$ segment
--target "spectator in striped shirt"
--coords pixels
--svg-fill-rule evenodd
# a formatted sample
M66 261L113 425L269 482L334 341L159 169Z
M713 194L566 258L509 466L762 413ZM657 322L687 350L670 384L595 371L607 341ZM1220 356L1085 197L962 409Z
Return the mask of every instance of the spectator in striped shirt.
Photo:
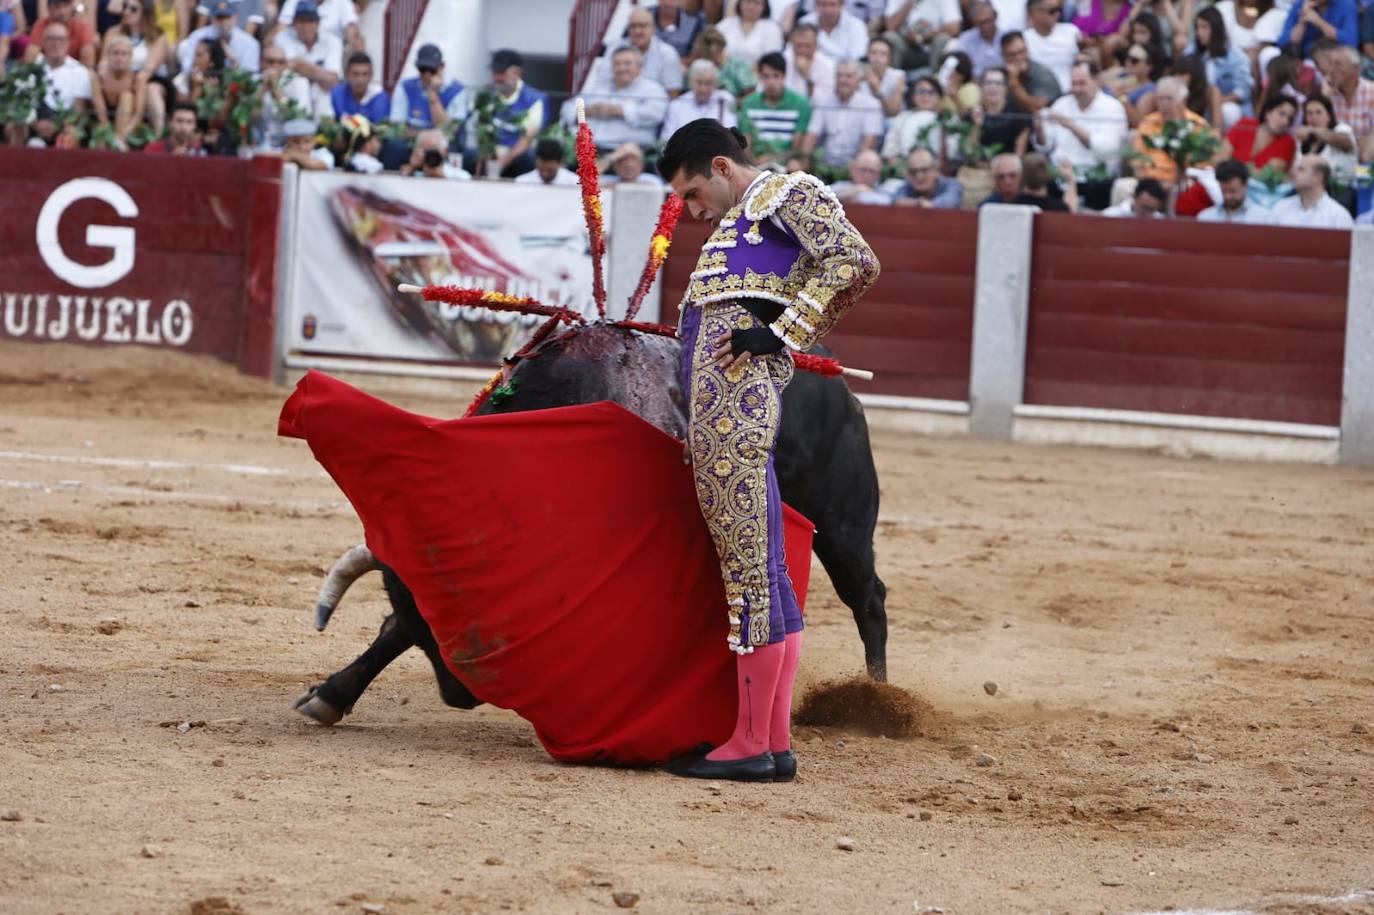
M751 152L760 163L783 160L790 150L798 146L811 121L811 106L807 98L785 87L787 65L784 56L777 51L761 56L758 65L758 89L740 102L739 127L749 138Z

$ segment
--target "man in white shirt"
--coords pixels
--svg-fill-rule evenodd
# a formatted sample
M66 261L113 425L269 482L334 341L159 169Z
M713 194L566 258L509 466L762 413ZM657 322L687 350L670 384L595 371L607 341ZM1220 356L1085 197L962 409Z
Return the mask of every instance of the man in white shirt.
M828 56L818 50L818 28L812 23L799 23L793 31L789 43L783 53L787 66L785 87L812 101L833 93L835 88L835 64Z
M732 95L719 87L719 70L710 60L698 59L688 69L688 79L690 90L672 101L668 106L667 113L659 134L660 138L666 141L679 128L689 122L702 118L713 118L727 127L736 126L735 100Z
M364 50L364 42L359 28L357 11L353 0L323 0L317 7L321 33L334 36L351 52L358 52ZM280 27L289 26L293 23L299 0L284 0L277 22Z
M1156 179L1145 178L1138 181L1132 195L1118 204L1101 211L1101 216L1121 218L1146 218L1159 219L1168 217L1166 211L1168 194Z
M216 0L209 6L211 24L196 30L177 46L178 61L183 73L189 73L193 68L195 49L202 40L219 42L225 53L227 67L241 69L257 74L260 68L260 46L258 40L235 24L236 5L228 0Z
M962 21L962 12L959 0L887 0L883 35L894 48L894 62L899 68L908 70L935 63L940 59L945 44L958 34Z
M563 167L564 148L561 142L552 138L546 138L539 141L535 150L535 169L518 176L514 179L514 183L548 186L576 186L580 183L575 173Z
M1196 217L1199 222L1213 222L1239 224L1264 223L1264 217L1257 208L1248 202L1248 167L1234 158L1218 163L1213 173L1219 187L1221 202L1200 212Z
M815 25L818 30L818 46L820 51L836 61L859 60L866 56L870 36L866 24L859 18L844 10L842 0L816 0L815 11L802 18L801 22Z
M1130 131L1124 106L1117 100L1101 90L1097 81L1098 67L1090 61L1083 61L1071 67L1070 94L1061 97L1040 113L1035 125L1035 147L1057 161L1067 160L1079 174L1102 162L1115 173L1119 167L1121 146Z
M291 28L280 32L273 43L286 52L290 69L309 80L311 84L312 109L316 117L333 116L330 92L342 78L343 70L342 42L333 35L323 33L320 28L320 16L314 0L298 0Z
M1027 11L1026 0L989 0L998 13L998 22L1002 31L1023 31L1027 22Z
M1268 223L1275 226L1307 228L1351 229L1354 221L1348 211L1329 196L1326 190L1331 175L1330 165L1324 157L1314 154L1301 156L1290 172L1290 180L1297 194L1277 202L1271 211Z
M846 165L862 150L877 150L884 128L884 117L881 103L868 94L858 92L860 82L859 65L854 61L844 61L837 65L835 92L816 101L810 126L802 138L801 151L809 156L824 142L825 161L832 166Z
M682 61L676 50L656 35L652 14L646 9L637 7L630 15L627 28L627 39L617 47L631 47L638 51L641 57L640 71L642 76L657 83L670 93L675 95L682 90L684 73Z
M1071 78L1071 69L1084 38L1076 25L1060 21L1064 0L1028 0L1027 6L1029 27L1022 32L1029 51L1031 60L1048 68L1053 72L1061 87L1069 85Z
M90 105L92 97L92 83L90 71L82 64L68 55L70 43L68 26L64 22L52 21L45 28L42 35L41 57L47 84L44 105L49 109L83 110Z
M634 47L625 46L612 53L610 79L602 77L585 89L583 95L586 105L585 113L599 149L613 150L628 141L647 147L655 143L668 106L668 96L661 84L642 75L640 69L641 56ZM575 99L569 99L563 106L562 121L576 130Z

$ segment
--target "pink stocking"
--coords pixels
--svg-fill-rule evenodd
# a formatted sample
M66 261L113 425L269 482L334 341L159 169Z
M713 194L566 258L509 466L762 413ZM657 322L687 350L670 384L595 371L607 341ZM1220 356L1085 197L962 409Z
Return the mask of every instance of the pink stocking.
M803 633L799 631L787 635L785 641L786 651L775 694L770 719L770 750L777 753L791 748L790 724L794 685L802 651Z
M751 654L737 656L738 713L736 727L729 741L709 753L706 757L713 761L735 760L756 756L769 749L769 730L775 693L786 654L785 641L756 648Z

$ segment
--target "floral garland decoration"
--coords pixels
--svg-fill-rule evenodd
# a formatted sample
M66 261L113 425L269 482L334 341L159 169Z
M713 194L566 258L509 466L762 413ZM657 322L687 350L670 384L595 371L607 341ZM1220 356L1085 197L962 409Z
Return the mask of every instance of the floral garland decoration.
M604 319L606 315L606 292L603 269L603 260L606 249L603 222L603 212L594 139L586 119L584 102L580 97L576 104L578 131L576 142L577 167L593 265L593 293L599 317Z
M682 199L674 193L669 193L662 206L657 224L650 243L649 254L639 282L628 304L625 320L630 323L634 320L640 309L642 302L666 258L676 226L682 213L684 204Z

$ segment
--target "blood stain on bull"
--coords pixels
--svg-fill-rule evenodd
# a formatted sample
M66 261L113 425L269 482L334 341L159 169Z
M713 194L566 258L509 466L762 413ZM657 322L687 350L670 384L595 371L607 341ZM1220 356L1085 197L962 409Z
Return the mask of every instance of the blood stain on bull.
M158 312L154 310L151 300L115 296L111 298L27 293L4 293L3 328L7 336L18 338L27 337L60 341L75 335L79 340L158 345L186 346L192 336L194 325L192 310L184 300L172 300Z

